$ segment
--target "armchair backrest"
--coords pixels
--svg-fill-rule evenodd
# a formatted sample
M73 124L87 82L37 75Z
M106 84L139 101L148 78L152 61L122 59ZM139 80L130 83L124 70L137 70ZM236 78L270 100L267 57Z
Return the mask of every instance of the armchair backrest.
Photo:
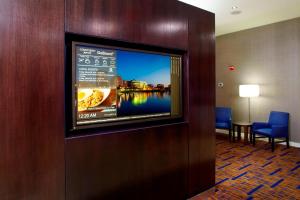
M216 122L231 122L232 115L231 108L227 107L216 107L215 112L216 110Z
M289 122L289 113L285 112L273 111L271 111L269 117L269 121L267 122L271 125L277 125L288 126Z

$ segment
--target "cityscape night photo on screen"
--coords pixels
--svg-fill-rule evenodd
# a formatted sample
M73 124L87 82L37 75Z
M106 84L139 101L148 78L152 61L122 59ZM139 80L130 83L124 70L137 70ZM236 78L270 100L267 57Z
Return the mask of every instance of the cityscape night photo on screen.
M171 103L170 94L171 90L170 77L170 69L171 63L170 56L137 52L118 50L117 53L117 82L118 96L117 115L120 116L136 115L156 113L170 113L171 109Z

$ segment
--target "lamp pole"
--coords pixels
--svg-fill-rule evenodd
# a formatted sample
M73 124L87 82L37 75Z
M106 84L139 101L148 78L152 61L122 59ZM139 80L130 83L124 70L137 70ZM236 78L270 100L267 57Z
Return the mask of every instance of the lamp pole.
M248 97L248 122L251 123L251 116L250 111L251 113L250 105L251 101L250 103L250 97Z

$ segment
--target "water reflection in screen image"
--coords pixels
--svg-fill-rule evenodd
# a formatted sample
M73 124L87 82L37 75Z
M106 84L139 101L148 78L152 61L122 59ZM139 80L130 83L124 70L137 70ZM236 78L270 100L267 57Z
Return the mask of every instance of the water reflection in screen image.
M145 114L164 113L171 112L171 99L170 92L166 91L162 91L164 92L137 92L119 93L118 96L117 108L118 116L141 115Z

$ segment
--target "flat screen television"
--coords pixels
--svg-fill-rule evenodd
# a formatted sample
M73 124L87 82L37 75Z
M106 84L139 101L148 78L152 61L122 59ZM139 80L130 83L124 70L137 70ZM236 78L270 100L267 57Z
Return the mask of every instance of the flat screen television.
M183 55L163 52L151 51L143 49L133 49L116 46L103 45L71 41L72 51L72 129L80 129L92 127L98 127L121 124L179 118L182 117L182 65Z

